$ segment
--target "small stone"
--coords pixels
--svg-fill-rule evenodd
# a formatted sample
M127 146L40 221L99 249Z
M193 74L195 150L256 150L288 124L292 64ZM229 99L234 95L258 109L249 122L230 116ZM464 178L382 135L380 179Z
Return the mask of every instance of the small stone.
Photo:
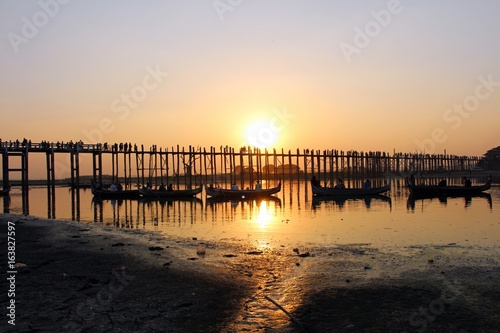
M259 255L263 253L262 251L250 251L245 254L252 255Z

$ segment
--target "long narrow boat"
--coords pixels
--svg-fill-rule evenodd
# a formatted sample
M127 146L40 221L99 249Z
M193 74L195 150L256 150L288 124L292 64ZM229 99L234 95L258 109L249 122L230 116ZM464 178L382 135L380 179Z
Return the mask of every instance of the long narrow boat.
M126 198L139 198L140 196L139 190L128 190L112 191L108 189L98 188L94 182L92 180L91 185L91 189L94 196L101 198L109 198L113 199Z
M330 196L349 197L353 197L368 196L380 194L388 191L392 188L390 184L381 187L367 188L350 188L338 189L329 187L325 187L312 184L311 183L313 194L319 196Z
M447 196L464 196L468 195L477 194L490 189L491 185L491 180L486 183L481 185L473 186L450 186L428 185L414 185L409 182L408 186L413 195L424 195Z
M205 190L207 195L214 198L233 199L233 200L244 199L253 199L267 197L272 195L281 191L281 182L279 182L277 186L272 188L259 190L235 190L215 188L207 186L205 186Z
M191 197L196 195L202 192L203 187L201 186L194 189L178 190L174 190L170 191L166 190L148 190L143 188L138 190L142 197L152 198L172 198Z
M7 187L7 188L0 190L0 196L6 195L9 194L10 190L10 187Z

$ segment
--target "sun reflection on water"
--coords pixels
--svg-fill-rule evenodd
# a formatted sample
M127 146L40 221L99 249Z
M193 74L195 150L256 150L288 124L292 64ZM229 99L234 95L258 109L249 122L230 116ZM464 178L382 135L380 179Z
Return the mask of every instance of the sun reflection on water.
M262 229L267 229L268 225L272 219L272 217L267 207L267 203L266 201L262 201L259 206L258 209L257 222L261 230Z

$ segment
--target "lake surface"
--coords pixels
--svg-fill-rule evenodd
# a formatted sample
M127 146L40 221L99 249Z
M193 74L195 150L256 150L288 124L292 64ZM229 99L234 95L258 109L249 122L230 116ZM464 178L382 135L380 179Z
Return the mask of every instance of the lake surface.
M385 195L366 199L351 199L339 200L314 198L307 182L284 182L282 190L275 198L258 201L226 202L213 202L202 193L192 200L170 202L139 200L94 200L90 189L73 190L67 187L56 187L54 196L49 196L46 187L30 187L28 200L24 207L20 188L13 188L9 198L3 198L3 212L15 214L27 213L32 216L65 220L74 220L124 228L149 230L177 237L197 238L201 240L214 241L250 242L261 248L274 248L282 246L325 246L337 244L368 243L381 248L386 247L435 244L486 245L497 245L500 241L500 215L496 211L500 205L500 187L495 183L486 195L471 198L423 199L412 201L402 179L391 179L392 190Z

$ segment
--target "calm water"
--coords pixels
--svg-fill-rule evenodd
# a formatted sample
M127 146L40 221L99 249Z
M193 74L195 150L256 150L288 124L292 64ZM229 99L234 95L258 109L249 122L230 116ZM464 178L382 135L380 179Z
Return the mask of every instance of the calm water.
M488 195L470 198L426 199L411 201L402 180L396 179L391 181L392 189L387 195L368 199L351 199L343 200L315 199L307 182L285 182L282 191L272 200L240 202L211 202L203 193L193 200L168 202L137 200L94 200L90 189L71 190L67 187L56 187L54 204L49 199L46 187L31 187L29 191L28 212L31 216L88 222L123 228L151 230L169 235L207 240L223 240L251 242L261 247L276 247L284 245L323 245L358 243L368 243L381 247L455 243L463 245L471 244L498 245L500 241L500 215L496 211L500 205L500 187L494 184ZM3 199L3 211L16 214L23 214L22 196L19 188L11 190L10 199Z

